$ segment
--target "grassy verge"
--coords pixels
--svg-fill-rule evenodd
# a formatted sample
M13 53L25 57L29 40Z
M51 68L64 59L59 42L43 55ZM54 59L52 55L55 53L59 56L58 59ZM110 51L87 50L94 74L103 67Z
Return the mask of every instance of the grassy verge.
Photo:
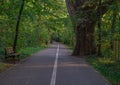
M14 65L10 64L0 62L0 72L2 72L9 68L10 67Z
M120 62L115 61L107 58L100 58L90 57L87 59L90 64L95 68L104 76L106 77L104 78L106 78L110 81L112 85L120 85Z
M47 47L26 47L28 48L24 48L20 49L19 54L20 52L20 59L23 59L39 51L44 49L45 48ZM14 65L12 64L6 63L0 62L0 73L8 69L10 67Z
M23 59L39 51L44 49L45 48L47 47L26 47L28 48L23 48L19 51L20 55L20 59Z

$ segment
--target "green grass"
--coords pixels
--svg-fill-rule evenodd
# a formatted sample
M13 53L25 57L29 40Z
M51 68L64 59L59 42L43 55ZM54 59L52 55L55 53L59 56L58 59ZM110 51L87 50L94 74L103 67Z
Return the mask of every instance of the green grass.
M44 49L46 47L26 47L28 48L24 48L20 49L19 54L20 52L20 59L23 59L39 51Z
M47 47L26 47L28 48L23 48L19 50L20 55L20 59L23 59L39 51L44 49L45 48ZM9 68L10 67L14 65L12 64L0 62L0 72L2 72ZM1 52L1 54L2 54L2 53Z
M102 58L90 57L87 59L90 64L95 68L104 76L106 77L104 78L106 78L110 81L112 85L120 85L120 62L112 60L107 58Z

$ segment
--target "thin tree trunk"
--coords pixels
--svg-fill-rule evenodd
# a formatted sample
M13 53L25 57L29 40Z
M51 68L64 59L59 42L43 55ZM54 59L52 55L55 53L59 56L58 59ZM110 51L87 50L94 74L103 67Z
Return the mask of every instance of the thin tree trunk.
M113 38L115 30L116 19L117 15L116 10L117 12L116 8L114 8L113 13L112 17L113 16L112 20L111 31L111 40L110 45L111 43L111 49L114 50L114 42Z
M16 48L18 39L19 31L19 26L21 18L21 17L23 11L24 5L25 0L22 0L22 1L19 13L16 26L15 37L13 47L14 52L16 52Z
M99 4L98 15L98 31L99 29L98 38L98 56L101 56L101 45L102 41L101 43L102 39L101 41L102 37L102 33L101 35L102 32L101 29L102 31L101 27L102 23L101 25L101 13L102 15L101 10L102 12L101 7L101 0L99 0Z

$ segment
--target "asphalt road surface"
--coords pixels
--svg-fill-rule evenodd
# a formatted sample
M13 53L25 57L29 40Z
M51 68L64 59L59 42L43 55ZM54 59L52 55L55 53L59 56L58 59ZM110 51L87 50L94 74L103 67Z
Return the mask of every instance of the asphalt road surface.
M89 65L86 62L83 58L79 58L72 56L71 57L71 52L66 46L62 44L55 43L53 44L52 44L50 48L46 49L35 54L28 58L23 62L13 67L7 71L3 73L0 74L0 85L110 85L108 81Z

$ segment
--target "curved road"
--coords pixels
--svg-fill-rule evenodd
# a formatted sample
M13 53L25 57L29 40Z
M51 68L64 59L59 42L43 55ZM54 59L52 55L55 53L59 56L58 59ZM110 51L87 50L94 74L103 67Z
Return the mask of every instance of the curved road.
M52 44L50 48L46 49L35 54L28 58L23 62L22 62L14 67L13 67L7 71L1 74L0 75L0 85L110 85L109 82L105 81L107 80L103 77L89 65L87 64L83 58L79 58L72 56L71 57L71 52L66 46L62 44L61 44L56 43Z

